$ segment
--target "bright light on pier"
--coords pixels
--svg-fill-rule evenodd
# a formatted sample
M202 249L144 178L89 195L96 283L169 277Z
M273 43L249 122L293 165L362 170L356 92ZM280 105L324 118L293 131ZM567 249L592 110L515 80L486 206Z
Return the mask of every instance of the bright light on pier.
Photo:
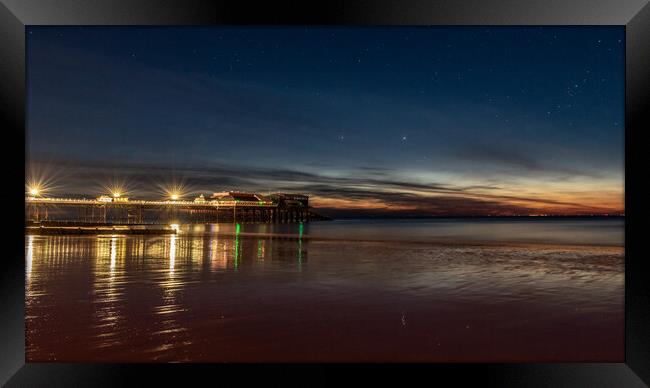
M172 182L168 183L159 185L163 195L167 201L183 201L184 197L191 191L182 183L178 182Z
M31 182L27 184L26 185L26 193L27 193L29 197L37 197L42 195L45 190L44 189L43 185L37 182Z

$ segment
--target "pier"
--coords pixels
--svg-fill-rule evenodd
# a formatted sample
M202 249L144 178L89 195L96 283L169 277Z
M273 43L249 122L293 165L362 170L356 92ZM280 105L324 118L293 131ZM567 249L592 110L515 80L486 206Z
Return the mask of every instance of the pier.
M266 196L254 193L234 192L220 192L206 198L202 195L193 200L171 199L158 200L130 199L120 195L102 196L93 199L83 198L59 198L28 195L25 201L27 223L74 224L91 224L95 225L110 224L163 224L237 222L278 223L303 222L324 218L312 212L306 195L279 193Z

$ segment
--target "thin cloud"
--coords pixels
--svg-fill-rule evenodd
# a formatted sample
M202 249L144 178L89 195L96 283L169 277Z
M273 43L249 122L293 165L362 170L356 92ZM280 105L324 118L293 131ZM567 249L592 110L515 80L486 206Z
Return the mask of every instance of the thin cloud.
M466 163L474 163L479 166L491 165L513 170L520 174L551 174L557 179L572 177L602 178L602 174L598 172L566 166L550 162L548 156L545 158L533 156L531 152L524 152L512 144L507 148L500 146L473 143L466 145L456 154L456 157Z

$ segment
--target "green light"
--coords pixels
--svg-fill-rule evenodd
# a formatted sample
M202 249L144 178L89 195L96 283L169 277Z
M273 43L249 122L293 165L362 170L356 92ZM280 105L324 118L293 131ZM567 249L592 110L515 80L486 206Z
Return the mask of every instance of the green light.
M299 240L298 243L298 258L297 256L298 262L298 267L299 271L301 271L302 261L302 240Z
M299 232L298 251L298 267L299 271L301 271L302 261L302 238L303 234L304 226L302 222L300 222L299 225Z
M239 223L237 223L236 226L235 246L234 259L234 267L236 271L238 268L240 256L241 254L239 236L240 232L240 228L241 228Z
M262 240L258 240L258 250L257 255L258 259L264 258L263 257L263 253Z
M234 268L236 269L238 268L239 260L239 240L238 235L235 240L235 244L234 261Z

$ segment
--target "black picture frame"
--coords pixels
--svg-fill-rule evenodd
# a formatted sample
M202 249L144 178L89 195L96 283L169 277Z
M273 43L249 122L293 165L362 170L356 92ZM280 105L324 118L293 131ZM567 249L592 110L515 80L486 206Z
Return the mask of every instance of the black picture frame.
M632 387L650 385L650 294L648 262L643 249L643 229L647 209L641 190L648 173L643 169L644 153L643 130L650 128L647 117L650 110L650 6L647 0L502 0L440 1L412 0L350 1L340 0L251 2L245 1L171 0L98 0L90 1L68 0L3 0L0 6L0 109L2 113L4 172L7 180L2 194L8 217L4 234L5 247L0 280L2 317L0 335L0 383L10 386L79 385L112 386L130 383L134 377L143 376L148 384L187 384L187 378L201 377L218 384L228 379L242 383L254 378L285 383L299 378L305 383L339 382L339 372L346 372L346 382L406 382L405 378L423 378L425 383L451 378L457 383L473 382L485 386L593 387L597 386ZM17 165L19 155L25 156L25 27L29 25L208 25L212 24L366 25L610 25L626 26L625 227L626 271L625 278L625 363L525 364L337 365L115 365L25 364L24 305L24 231L17 226L24 222L24 215L17 204L23 201L24 172Z

